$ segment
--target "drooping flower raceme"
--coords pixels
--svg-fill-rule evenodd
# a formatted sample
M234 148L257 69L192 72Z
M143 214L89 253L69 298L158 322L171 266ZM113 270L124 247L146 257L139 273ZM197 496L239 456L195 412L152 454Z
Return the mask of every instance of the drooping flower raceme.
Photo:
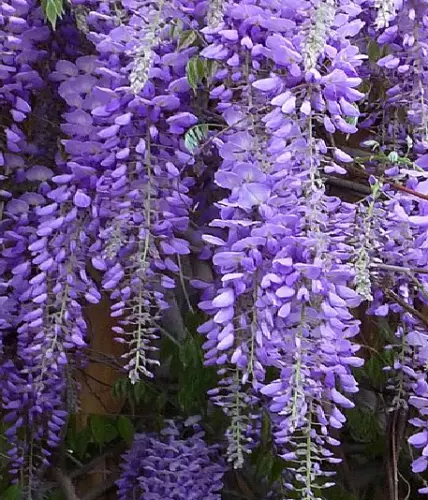
M328 436L328 426L340 428L345 419L339 408L354 406L340 391L353 393L358 389L350 369L363 363L354 354L359 348L349 340L358 333L358 325L350 312L361 300L352 288L354 273L351 265L352 249L349 244L356 212L352 206L326 196L320 171L342 174L346 171L341 165L350 161L349 155L337 148L332 150L313 134L318 123L330 133L336 130L353 134L357 129L342 118L358 116L357 101L364 96L355 89L361 82L354 69L364 58L346 38L358 33L364 23L355 18L362 10L344 3L336 12L334 4L327 2L325 16L309 3L297 11L291 8L274 20L274 12L249 4L244 14L237 3L225 8L224 26L204 29L209 46L200 53L204 57L226 62L233 85L242 92L241 102L231 103L231 93L223 83L213 88L210 93L230 129L215 142L223 162L213 179L231 194L219 202L219 218L212 222L213 232L203 238L213 249L212 261L221 278L221 285L216 292L205 292L200 307L213 316L200 330L208 339L205 345L207 363L228 367L231 390L236 396L227 400L227 412L231 419L243 417L239 403L245 384L250 381L254 390L272 398L271 411L279 414L276 442L283 450L283 456L300 464L294 471L305 495L310 495L322 461L336 462L325 446L336 442ZM279 378L266 386L262 385L267 365L277 368ZM335 15L346 10L350 26L335 25ZM328 73L321 74L316 65L322 57L330 61ZM215 392L216 402L225 408L226 403ZM217 76L224 81L226 74L222 69ZM287 78L280 73L285 67L289 72ZM244 435L245 425L240 433L235 433L235 437ZM306 36L297 37L297 30L301 30ZM270 74L264 69L270 63ZM325 50L326 40L332 41Z
M137 27L131 23L126 31L120 27L115 13L103 2L88 2L87 36L96 46L98 54L75 57L80 52L70 49L66 59L59 58L48 77L63 111L60 128L63 135L61 150L49 157L52 168L37 165L28 170L27 179L40 183L39 193L24 193L22 199L9 201L4 210L13 218L5 221L4 231L15 221L18 232L9 234L4 257L6 282L2 294L2 328L8 331L18 324L17 361L12 357L3 365L3 376L10 379L2 389L10 442L27 426L32 429L30 436L18 441L9 452L16 464L15 474L22 465L31 479L37 463L48 464L49 450L60 442L60 432L67 414L67 382L72 359L86 344L86 325L81 311L84 302L95 303L101 298L98 284L87 270L88 263L98 270L107 271L102 286L116 299L112 315L125 315L122 324L131 336L128 368L132 381L137 380L141 374L150 375L148 355L155 348L147 342L153 339L157 317L153 315L153 306L166 307L161 290L173 287L175 282L165 271L180 275L179 256L189 253L187 242L175 236L186 230L189 199L185 194L192 182L182 182L180 171L191 157L180 144L181 134L196 120L190 112L177 111L180 101L176 94L188 94L190 87L183 79L186 63L194 48L184 52L181 61L173 64L175 74L169 74L170 62L163 63L157 88L151 82L141 96L133 96L129 88L130 69ZM50 31L43 23L40 9L32 4L21 12L35 22L26 41L29 47L18 47L18 60L38 61L45 53L32 50L31 43L44 42ZM37 155L37 151L26 143L22 132L14 124L7 133L9 153L5 154L5 161L18 171L18 178L24 180L23 161L27 154ZM19 84L7 80L3 90L18 124L32 108L21 97ZM41 86L41 79L24 66L24 74L18 81L25 85L24 96ZM6 56L5 78L14 78L13 55ZM78 47L79 33L71 27L72 41ZM171 40L162 49L166 54L177 41ZM23 464L23 455L30 456L31 464ZM15 295L23 306L16 310ZM17 19L6 25L13 30ZM130 68L121 74L122 63ZM153 64L159 64L161 56L157 56ZM29 27L22 22L21 32Z

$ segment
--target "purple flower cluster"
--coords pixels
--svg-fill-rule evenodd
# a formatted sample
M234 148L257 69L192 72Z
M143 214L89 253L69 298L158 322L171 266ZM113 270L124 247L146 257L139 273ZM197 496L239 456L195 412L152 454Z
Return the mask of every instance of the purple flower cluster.
M417 279L416 298L406 273L399 276L391 289L396 295L385 297L384 275L425 266L425 218L415 214L427 204L404 194L380 202L383 197L391 198L390 180L405 182L407 189L423 193L425 173L410 172L411 161L403 158L413 149L417 156L425 152L424 120L425 6L396 5L389 14L387 5L352 2L298 2L283 9L260 7L254 2L227 3L220 24L202 29L209 44L200 55L222 63L222 69L215 75L210 95L229 130L213 141L223 162L214 177L216 184L231 194L218 203L219 217L210 224L213 230L202 238L213 250L212 261L219 280L217 287L205 287L200 307L213 317L199 330L206 335L206 364L217 364L225 386L241 400L249 380L254 390L273 399L270 408L277 428L276 443L284 448L283 458L301 463L307 460L309 446L313 471L307 466L295 469L296 479L302 481L304 494L309 494L321 462L336 462L324 445L338 443L328 436L328 427L340 428L346 419L340 409L354 406L344 394L358 391L351 369L363 363L355 354L359 347L350 341L359 331L351 312L363 299L373 301L369 311L376 315L399 313L405 326L397 334L405 341L404 358L394 368L405 365L405 394L415 392L408 402L417 408L425 389L426 344L423 324L402 306L402 300L412 306L416 299L426 302L423 289L425 278ZM378 74L386 71L391 83L384 111L396 117L385 131L394 143L381 145L382 151L394 151L386 158L391 165L383 185L376 177L371 178L372 194L356 214L356 207L327 196L320 173L343 175L353 157L318 136L315 127L323 127L326 133L357 133L360 116L362 129L367 129L380 117L380 108L362 114L359 103L365 96L357 88L371 71L372 61L350 41L364 29L381 44L390 43L397 54L375 60ZM397 107L409 101L409 91L412 96L408 128L396 122ZM223 389L212 393L228 415L241 417L242 408L230 406L232 398L219 398ZM280 377L263 387L267 366L277 367ZM415 471L425 470L427 463L423 457L414 465ZM424 155L414 163L421 170L426 169ZM420 419L412 420L413 425L425 426ZM370 144L379 144L376 134ZM387 28L377 35L375 29ZM243 421L241 438L247 424ZM417 33L416 40L407 33Z
M128 20L126 26L118 23L116 11L104 2L96 2L87 6L92 9L87 17L88 39L94 43L99 56L84 56L71 63L60 61L51 77L60 82L59 92L69 106L63 130L73 137L63 142L71 160L67 164L68 170L89 168L73 195L74 203L87 212L88 219L84 233L91 238L86 253L95 269L105 273L101 287L109 292L114 302L111 315L122 318L115 332L124 336L130 348L126 368L134 382L142 375L152 376L150 365L158 363L149 355L154 348L150 341L155 339L157 315L153 315L153 307L166 308L162 290L175 287L174 279L167 274L179 275L181 255L189 254L188 243L179 235L187 229L188 213L191 201L187 194L193 182L183 172L191 157L184 148L182 136L186 129L196 122L196 117L187 110L190 88L184 77L186 64L194 49L184 50L172 60L169 56L176 46L177 40L168 36L169 20L182 17L182 23L189 22L179 9L158 10L158 27L149 24L153 5L149 2L123 2L123 14ZM137 48L144 45L147 34L152 28L156 31L149 57L143 60L151 66L143 70L138 64ZM143 82L134 96L133 83L136 73L147 72L147 81ZM90 302L98 301L97 293L91 291L84 297ZM75 184L75 176L67 181Z
M372 314L386 316L391 312L397 314L400 319L396 332L397 341L395 346L389 346L396 350L396 359L391 369L393 385L398 386L397 393L393 400L393 409L412 407L418 415L408 421L419 430L409 438L409 443L422 451L422 455L412 463L413 472L420 473L428 468L425 437L427 427L428 383L426 369L428 359L426 325L417 311L420 304L427 305L427 277L423 272L426 268L428 255L426 251L427 202L420 197L426 194L428 160L427 105L424 89L427 79L428 5L424 2L385 2L385 6L378 5L377 26L381 30L375 34L380 47L389 46L388 54L376 60L376 71L380 77L388 79L389 85L383 111L375 107L367 121L373 123L381 116L390 117L383 121L381 133L369 144L389 159L383 184L379 183L377 187L381 197L372 201L370 218L373 229L370 261L373 293ZM395 192L392 182L404 185L407 191ZM406 120L400 120L398 109L404 110ZM424 487L418 490L423 494L428 493L428 489ZM415 162L410 161L411 154Z
M44 48L50 37L50 30L45 25L40 5L35 1L11 1L2 2L0 9L0 107L2 111L2 140L0 154L0 178L2 185L0 204L0 355L1 405L8 428L5 432L10 445L8 455L11 460L11 474L20 472L31 477L38 464L46 465L50 454L46 446L36 450L32 442L44 442L50 447L59 442L58 432L64 423L65 412L61 408L64 395L64 381L62 374L65 358L55 356L55 339L63 325L56 325L51 314L46 320L47 330L41 330L43 311L41 304L48 295L44 272L54 263L45 252L33 263L31 253L43 239L39 231L39 206L48 203L49 182L55 172L45 164L51 159L49 146L40 133L45 127L36 128L33 116L37 107L33 105L34 98L42 95L46 88L42 71L49 54ZM17 434L27 427L28 433L24 441ZM61 315L58 309L54 314Z
M70 370L83 360L88 335L82 307L99 302L104 292L112 298L111 315L117 319L116 338L127 346L124 365L132 382L154 374L161 313L168 307L168 292L187 281L181 262L191 253L212 272L208 280L197 274L190 282L199 292L206 365L216 365L221 381L209 396L228 415L228 459L238 468L257 442L261 408L267 410L273 424L275 444L296 482L285 487L298 490L303 498L313 498L319 476L331 476L330 465L339 461L330 448L339 444L331 429L341 429L358 387L352 368L363 365L354 338L360 329L352 311L364 300L369 302L368 313L378 316L397 315L396 360L391 373L400 390L394 408L408 404L420 414L409 422L419 429L408 441L423 453L412 465L416 473L428 468L428 364L426 325L417 307L427 304L428 150L428 109L424 90L428 81L428 5L425 1L357 0L217 0L210 2L199 0L70 0L70 10L59 24L59 36L49 29L36 0L3 0L0 11L0 391L13 474L24 473L32 490L36 466L47 466L67 418ZM137 491L146 498L218 498L223 468L211 463L211 451L196 428L192 438L180 439L182 428L171 423L162 437L141 435L128 455L119 488L122 499ZM326 180L352 173L357 169L372 193L355 205L327 193ZM369 138L361 146L371 150L366 161L340 145L359 131ZM368 81L373 76L385 86L385 99L374 98ZM54 120L55 141L46 133Z
M238 396L249 381L253 391L270 399L269 407L276 426L275 438L284 459L296 461L295 478L303 483L303 490L310 496L321 462L336 463L326 445L339 443L328 436L328 427L341 428L345 418L340 408L350 408L354 404L341 392L356 393L357 385L350 369L363 363L355 354L359 347L349 340L358 333L358 323L349 311L362 301L353 288L355 273L351 264L353 253L350 242L356 207L326 195L320 172L344 174L343 165L352 159L339 148L332 149L313 132L317 123L328 132L354 133L358 130L345 119L359 116L357 103L364 95L355 89L362 82L356 71L365 57L349 41L365 24L357 18L362 9L353 3L343 2L339 6L326 2L319 6L304 2L278 9L274 6L262 9L253 2L244 2L246 6L231 3L225 9L223 21L218 27L203 29L208 45L200 55L226 64L216 77L231 83L243 95L239 101L232 101L233 92L220 82L211 91L210 96L230 130L214 142L223 162L215 174L215 183L230 194L218 203L219 215L211 224L212 232L203 237L213 250L212 261L222 284L205 289L200 307L213 317L199 330L207 335L206 362L220 366L220 373L238 372L237 383L231 387ZM277 370L278 378L265 386L266 369L269 365ZM226 412L232 415L241 413L238 405ZM302 462L306 463L306 472L302 474Z
M4 1L0 7L0 83L0 106L7 114L2 120L2 140L0 154L1 180L0 201L0 240L2 248L0 259L0 301L2 313L0 320L0 332L6 332L17 325L17 311L19 307L19 298L26 288L30 267L25 257L25 252L31 232L28 228L31 224L34 206L38 205L44 197L37 192L39 182L47 181L53 174L52 170L40 165L27 167L26 160L32 156L36 158L40 153L36 146L26 134L23 123L32 111L31 99L43 86L43 80L37 69L37 65L46 58L47 52L38 47L49 38L49 31L43 24L41 9L33 2L14 2ZM34 183L34 191L23 188L19 195L14 195L11 188L12 184L25 184L26 182ZM0 348L4 342L0 335Z
M40 463L46 466L53 447L60 442L60 431L67 417L66 397L69 373L75 362L81 362L87 328L82 308L85 303L97 303L105 289L114 301L112 316L121 318L116 333L124 336L129 347L126 368L133 383L142 375L152 376L151 367L157 363L151 356L159 315L152 310L167 307L162 291L173 288L181 271L180 256L189 254L189 244L181 236L187 228L191 200L188 193L194 182L183 170L194 161L184 145L183 133L198 120L189 110L190 88L185 77L186 64L197 48L184 49L171 57L179 39L170 35L169 21L179 19L183 25L197 24L198 8L187 2L159 11L158 30L151 48L152 56L148 79L136 93L130 84L135 69L136 51L149 29L154 2L124 2L122 14L128 19L125 27L109 2L97 1L77 4L87 8L85 23L86 43L74 25L74 18L67 17L59 29L70 37L68 49L53 61L43 62L48 68L42 78L36 71L48 54L42 47L51 35L37 3L13 0L2 4L2 29L1 104L10 112L5 129L5 151L0 153L3 180L34 185L34 192L23 186L23 195L15 196L15 190L2 190L1 212L6 214L1 223L0 292L0 329L5 352L1 369L1 393L12 462L12 474L23 471L31 491L34 471ZM35 144L26 137L22 123L30 116L32 95L38 92L39 99L47 99L41 92L45 87L61 111L60 125L61 145L47 151L37 131L32 132ZM86 56L83 44L93 43L95 53ZM59 45L55 40L52 45L57 56ZM23 429L29 429L29 435L22 439ZM97 276L97 271L103 272L102 281Z
M167 498L177 500L221 500L222 480L225 470L220 460L217 447L206 443L204 439L204 434L193 417L183 424L178 424L173 421L167 421L167 426L161 431L160 435L150 434L140 434L136 436L132 448L123 456L122 473L121 477L117 482L119 500L127 500L131 498L149 500L163 500ZM187 432L187 437L183 437L183 432Z

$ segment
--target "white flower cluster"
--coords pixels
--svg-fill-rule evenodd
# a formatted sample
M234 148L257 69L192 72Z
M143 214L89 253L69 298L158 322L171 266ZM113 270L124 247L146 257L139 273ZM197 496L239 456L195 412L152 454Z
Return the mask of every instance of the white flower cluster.
M375 25L377 29L387 28L391 20L396 14L396 0L375 0L375 7L377 11L377 17L376 15Z
M322 51L329 35L330 29L334 20L336 9L335 0L324 0L315 9L315 20L304 43L303 52L303 61L305 70L309 71L315 68L318 58Z

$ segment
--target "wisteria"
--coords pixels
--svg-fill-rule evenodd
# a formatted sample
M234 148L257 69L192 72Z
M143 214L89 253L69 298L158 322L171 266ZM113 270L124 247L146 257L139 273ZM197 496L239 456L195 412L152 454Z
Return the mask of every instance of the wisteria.
M222 480L225 471L218 454L218 445L208 445L204 440L204 433L200 428L195 417L191 417L186 422L179 424L173 421L167 422L167 426L161 431L160 435L141 434L136 436L131 450L125 454L122 474L118 484L118 499L125 500L132 498L138 498L163 499L167 497L178 499L198 499L217 500L221 498ZM181 434L191 428L191 435L183 440Z
M201 421L181 425L180 402L167 400L167 426L159 435L149 426L136 436L132 448L125 455L117 498L221 499L223 479L248 467L267 442L283 467L271 486L270 498L326 499L344 456L342 443L350 416L359 403L359 370L376 355L391 356L381 372L388 378L382 398L386 415L406 415L402 440L416 486L413 495L428 494L428 483L423 474L428 467L428 288L428 104L428 3L424 0L117 0L2 0L0 9L0 410L9 482L31 500L49 475L79 404L76 371L86 367L96 326L88 323L86 310L106 300L114 325L109 333L125 350L115 365L134 387L170 376L170 362L162 364L166 341L179 346L188 331L178 338L164 326L165 316L175 308L195 316L206 369L215 371L218 383L207 391L208 404ZM392 335L372 348L365 339L362 317L386 322ZM224 428L217 444L208 445L203 430L217 410L224 416ZM391 500L399 499L398 446L393 442Z

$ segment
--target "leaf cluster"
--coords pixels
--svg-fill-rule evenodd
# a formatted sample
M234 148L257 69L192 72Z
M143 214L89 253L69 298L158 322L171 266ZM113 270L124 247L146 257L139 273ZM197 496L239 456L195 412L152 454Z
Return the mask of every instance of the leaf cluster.
M65 12L64 4L64 0L41 0L41 3L44 15L54 29L56 28L57 21L62 18Z

